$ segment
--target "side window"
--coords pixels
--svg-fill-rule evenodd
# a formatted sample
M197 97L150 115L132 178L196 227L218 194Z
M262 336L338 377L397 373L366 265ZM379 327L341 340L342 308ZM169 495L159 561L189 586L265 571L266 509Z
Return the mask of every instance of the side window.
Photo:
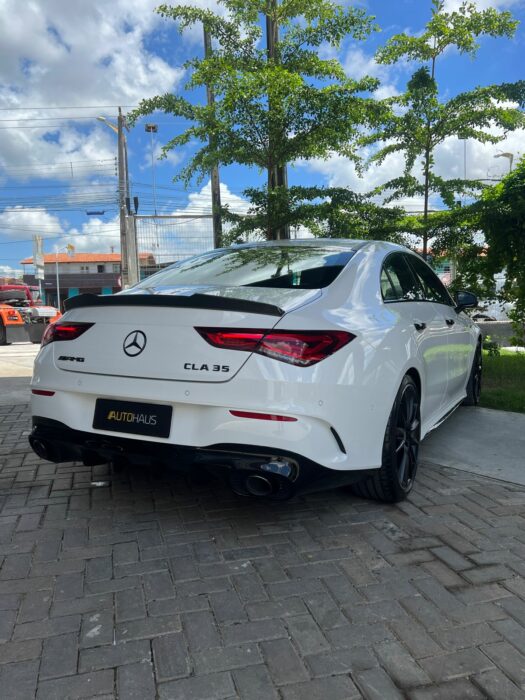
M435 273L425 264L423 260L414 255L408 256L409 262L420 283L423 290L425 300L439 303L451 306L453 303L446 289Z
M422 293L418 283L411 269L402 254L395 253L388 256L384 262L381 274L381 291L384 302L403 301L419 301L422 297Z

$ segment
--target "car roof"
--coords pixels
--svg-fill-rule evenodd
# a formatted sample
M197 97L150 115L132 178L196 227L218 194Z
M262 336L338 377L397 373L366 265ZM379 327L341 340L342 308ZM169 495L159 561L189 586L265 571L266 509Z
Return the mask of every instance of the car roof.
M398 249L402 249L402 246L385 241L363 240L339 238L335 239L331 238L310 238L306 239L282 239L270 241L261 241L239 244L235 244L228 248L222 250L243 249L265 247L328 247L341 248L347 250L357 251L367 246L375 244L387 250Z

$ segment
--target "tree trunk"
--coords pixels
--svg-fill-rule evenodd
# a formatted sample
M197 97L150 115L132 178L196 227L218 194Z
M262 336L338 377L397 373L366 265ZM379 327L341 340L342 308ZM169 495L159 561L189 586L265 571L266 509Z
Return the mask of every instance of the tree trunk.
M286 165L277 165L274 161L274 148L272 136L272 121L271 117L274 107L269 99L268 107L269 113L269 146L268 187L268 203L270 203L270 197L272 190L278 187L286 187L288 186ZM266 28L267 36L267 51L268 61L275 61L277 57L278 34L279 36L278 25L275 18L277 8L278 0L267 0ZM290 239L290 230L288 225L274 227L271 214L270 207L268 207L268 226L266 235L269 240L282 239Z
M425 149L424 186L424 212L423 219L424 223L423 234L423 247L422 254L425 260L427 259L428 251L428 225L429 203L430 179L431 138L430 129L430 119L427 123L427 140ZM435 65L436 59L434 55L432 59L431 79L435 79Z

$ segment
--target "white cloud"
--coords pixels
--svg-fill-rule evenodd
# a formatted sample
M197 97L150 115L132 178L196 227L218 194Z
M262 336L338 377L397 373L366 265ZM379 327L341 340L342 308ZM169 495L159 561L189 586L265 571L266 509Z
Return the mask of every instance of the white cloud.
M4 277L11 278L21 278L23 274L22 269L17 269L10 266L4 265L0 265L0 278Z
M153 139L153 156L154 164L156 168L166 163L168 163L174 167L179 165L184 160L185 154L181 149L172 149L161 159L163 145L157 139ZM143 161L139 166L140 170L151 170L152 166L152 161L151 144L148 142L143 149L144 157Z
M490 8L494 8L500 10L508 9L516 5L521 4L523 0L476 0L477 9L481 11ZM445 11L448 12L456 11L462 4L463 0L445 0Z
M119 215L108 221L104 221L97 217L93 217L80 228L69 228L64 234L56 243L56 248L63 248L68 244L73 244L76 253L97 252L103 253L120 252L120 240ZM51 247L46 244L45 249L51 251L55 249L55 245L53 242Z
M110 3L100 0L67 3L62 0L48 0L44 3L0 0L2 16L10 19L0 24L0 98L4 107L35 106L68 106L68 111L49 110L4 112L3 117L21 120L8 125L19 128L5 131L9 138L0 139L0 160L7 169L11 166L36 163L55 163L69 159L113 157L115 150L114 139L99 126L87 134L70 123L55 121L53 127L46 129L20 128L40 124L26 119L66 116L84 116L94 118L99 110L75 110L75 106L98 105L135 105L142 98L174 90L184 75L182 69L172 66L148 48L147 41L151 34L164 21L153 11L159 0L114 0Z
M18 206L6 207L0 214L0 233L10 238L18 240L29 240L36 234L45 236L51 238L60 236L64 231L62 223L58 217L46 211Z
M375 60L374 56L366 53L363 49L356 45L351 45L342 61L343 67L346 73L350 78L358 80L368 76L374 77L380 80L381 84L374 94L375 99L383 99L400 94L395 85L394 73L395 75L397 68L390 66L378 64Z
M347 187L359 193L366 193L403 173L404 161L402 154L390 154L381 165L372 165L361 178L353 163L344 157L335 155L326 160L314 160L296 164L299 166L321 174L326 184L335 187ZM499 152L514 153L514 164L524 154L525 130L517 130L509 135L497 145L479 143L472 140L467 141L467 178L483 180L500 178L508 173L509 163L507 158L494 158ZM464 142L454 138L449 138L435 150L435 170L437 174L448 179L455 178L462 179L464 175ZM415 211L422 209L422 200L418 198L407 198L396 202L408 210ZM415 172L420 173L422 169L418 168Z
M159 263L166 263L209 250L213 248L213 232L212 221L210 217L212 211L211 196L211 185L209 181L200 191L190 194L188 204L171 212L174 217L182 217L178 219L149 219L139 220L137 233L139 252L151 252ZM231 192L226 184L221 183L221 202L223 206L229 205L231 210L237 213L245 213L249 207L249 202Z

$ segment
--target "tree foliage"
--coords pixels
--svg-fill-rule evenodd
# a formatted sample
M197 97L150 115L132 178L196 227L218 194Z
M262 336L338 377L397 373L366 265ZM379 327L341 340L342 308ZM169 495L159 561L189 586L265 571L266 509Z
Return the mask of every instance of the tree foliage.
M485 274L489 276L505 271L505 282L499 296L504 301L514 302L515 307L510 315L514 323L520 344L525 344L525 159L521 159L514 170L495 186L488 188L475 208L478 226L485 236L486 252L483 258Z
M162 16L175 20L181 32L201 23L212 37L213 49L210 56L187 61L186 67L190 73L186 88L197 93L207 86L215 95L215 104L209 106L179 95L166 94L142 101L131 117L132 121L158 110L189 120L193 125L169 141L163 148L164 156L172 149L197 143L200 147L178 176L187 183L194 177L200 180L208 175L214 166L227 166L234 163L265 170L283 166L299 159L325 158L335 151L352 159L355 155L355 143L360 128L376 124L384 108L377 101L364 95L377 87L378 80L368 77L357 80L349 78L338 60L320 57L320 45L338 48L345 37L364 40L376 27L364 11L325 0L283 0L279 3L269 0L218 0L226 13L220 14L193 6L160 6L157 10ZM281 36L272 58L263 47L265 16L269 16L280 25ZM267 222L263 228L270 236L273 200L281 198L283 192L277 192L271 201L267 197ZM254 205L260 207L260 196Z
M443 0L433 0L432 16L423 33L417 36L402 34L392 37L376 55L379 63L390 64L404 60L415 61L419 65L408 82L406 92L402 95L385 100L391 111L379 129L372 130L362 141L365 146L379 142L385 144L371 156L369 162L382 163L391 153L402 153L405 161L403 176L384 183L377 191L386 192L389 201L403 197L423 196L424 207L421 234L425 255L432 226L429 205L431 194L438 195L446 206L453 207L457 197L463 195L477 195L482 188L478 180L445 179L435 172L434 151L448 138L471 139L484 143L498 143L508 132L525 125L525 117L520 108L525 104L525 81L480 87L461 93L446 101L440 98L436 74L436 63L447 49L454 48L460 53L474 57L478 48L477 40L480 36L511 37L515 32L517 23L509 12L499 12L493 9L478 11L474 3L466 1L455 12L445 12Z
M250 189L245 192L252 203L247 215L239 215L224 209L224 218L233 225L227 235L229 241L245 240L258 231L261 236L269 217L271 227L276 229L287 225L293 228L304 226L315 235L325 237L382 240L389 240L402 243L407 241L407 237L402 233L406 217L402 209L382 207L374 203L366 196L357 194L347 188L325 187L295 187L286 188L280 187L269 192L265 189Z
M286 0L275 6L266 0L220 0L228 14L222 16L205 9L189 6L160 6L157 11L163 16L176 20L181 31L201 22L212 36L214 48L211 57L188 60L186 67L191 73L185 88L191 91L209 86L216 98L214 107L192 102L184 97L168 94L142 101L131 119L160 110L191 121L193 125L165 145L163 152L197 141L201 147L179 175L186 181L207 176L213 166L236 163L265 169L273 165L284 165L299 158L305 159L325 157L333 150L352 156L354 139L359 125L373 124L381 108L374 99L361 97L361 93L376 89L378 82L373 78L349 79L337 59L321 59L317 53L321 43L337 48L345 35L362 40L375 26L363 11L338 5L326 0ZM282 30L275 60L268 60L267 53L261 46L262 33L261 18L271 9Z

